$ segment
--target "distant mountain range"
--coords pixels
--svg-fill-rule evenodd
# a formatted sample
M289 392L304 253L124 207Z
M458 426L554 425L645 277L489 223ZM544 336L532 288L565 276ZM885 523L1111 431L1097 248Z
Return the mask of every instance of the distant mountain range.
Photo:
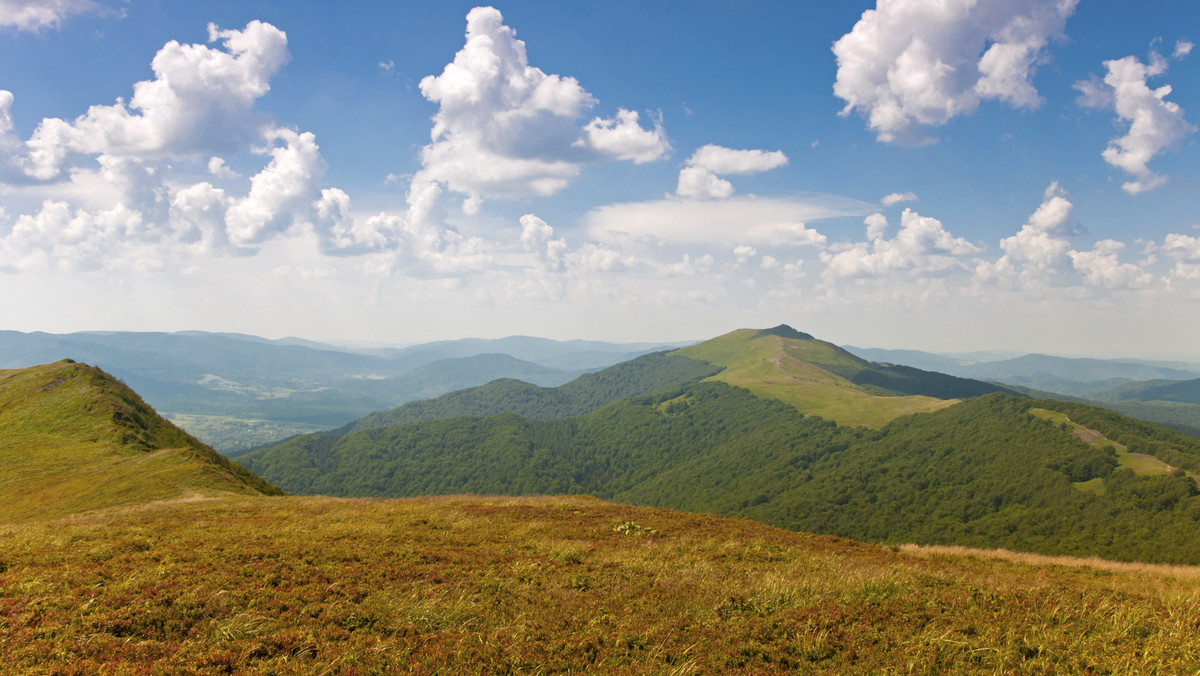
M553 386L568 382L583 372L604 367L668 345L607 343L592 341L560 341L523 337L483 340L444 341L398 349L360 351L293 338L270 340L248 335L195 332L166 333L104 332L56 334L0 331L0 368L19 368L69 358L99 366L140 392L156 408L168 416L197 425L190 430L226 453L273 440L245 436L255 423L268 422L275 439L318 427L335 427L374 411L503 378L512 378L539 385Z

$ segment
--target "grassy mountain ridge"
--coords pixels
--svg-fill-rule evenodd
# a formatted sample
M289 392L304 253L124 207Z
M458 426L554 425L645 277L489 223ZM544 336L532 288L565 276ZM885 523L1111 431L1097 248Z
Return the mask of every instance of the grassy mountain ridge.
M799 411L836 421L840 424L879 427L901 415L938 410L952 404L953 400L1004 390L998 386L910 368L868 362L837 346L784 325L764 330L740 329L676 352L681 355L719 365L724 369L712 378L795 406Z
M157 415L136 393L98 368L65 360L24 369L0 370L0 455L6 467L0 475L0 515L9 519L69 513L87 509L196 495L280 493L278 489L222 456Z

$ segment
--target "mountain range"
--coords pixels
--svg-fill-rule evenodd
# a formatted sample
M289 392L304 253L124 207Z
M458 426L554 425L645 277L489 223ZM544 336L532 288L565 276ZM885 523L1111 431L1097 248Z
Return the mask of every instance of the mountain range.
M130 385L165 415L181 423L226 454L298 433L341 425L370 412L507 377L546 386L560 385L588 370L604 367L664 346L653 344L619 344L590 341L558 341L525 337L485 340L442 341L399 349L352 349L293 338L270 340L247 335L194 332L167 333L91 332L64 335L0 331L0 368L19 368L68 358L99 366Z

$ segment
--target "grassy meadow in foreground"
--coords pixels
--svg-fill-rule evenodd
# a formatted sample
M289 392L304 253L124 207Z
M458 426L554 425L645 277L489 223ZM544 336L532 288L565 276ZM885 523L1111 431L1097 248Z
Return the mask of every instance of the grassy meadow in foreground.
M608 503L587 497L549 498L450 497L397 500L261 497L178 500L95 512L49 521L0 524L0 673L540 673L593 670L627 673L938 673L1192 673L1200 662L1200 572L1196 569L979 557L959 551L875 547L832 538L787 532L751 522Z

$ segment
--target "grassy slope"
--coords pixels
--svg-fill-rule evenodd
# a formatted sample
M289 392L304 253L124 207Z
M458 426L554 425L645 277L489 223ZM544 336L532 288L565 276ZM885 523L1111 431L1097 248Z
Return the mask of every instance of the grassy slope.
M0 518L12 519L58 515L121 504L134 504L189 495L246 494L276 489L239 466L228 461L160 417L132 391L97 368L65 361L24 369L0 370L0 459L5 469L0 475Z
M867 367L868 363L833 345L820 340L787 338L762 331L743 329L675 352L684 356L727 367L710 379L747 389L757 395L786 402L806 414L816 415L843 425L857 425L877 428L902 415L939 410L953 404L956 400L944 400L923 396L879 396L851 382L846 376Z
M992 559L952 552L878 548L830 538L785 532L750 522L605 503L591 498L451 498L404 500L341 500L326 498L237 498L120 509L62 520L0 525L0 667L18 673L485 673L591 671L630 673L1191 673L1199 653L1200 569L1135 566L1079 567L1078 562Z

